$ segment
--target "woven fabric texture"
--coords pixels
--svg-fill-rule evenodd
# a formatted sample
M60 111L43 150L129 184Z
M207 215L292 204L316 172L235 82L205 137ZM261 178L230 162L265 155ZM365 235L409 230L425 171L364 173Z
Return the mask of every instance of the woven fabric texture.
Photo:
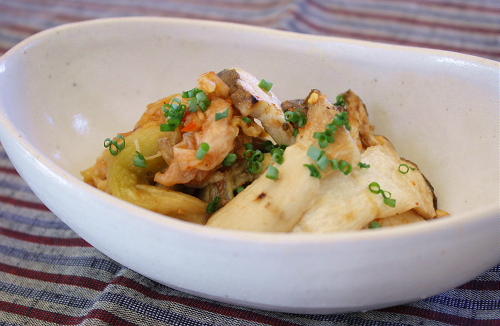
M463 286L412 304L367 312L329 315L298 315L261 311L223 304L182 293L148 279L111 260L80 238L42 204L16 172L0 145L0 325L181 325L185 326L212 325L434 325L500 325L500 264ZM288 0L212 0L139 1L127 0L100 1L96 0L0 0L0 54L31 34L47 28L66 23L102 17L131 16L164 16L229 21L306 33L341 36L382 42L451 50L500 60L500 0L333 0L329 1L311 0L292 1Z

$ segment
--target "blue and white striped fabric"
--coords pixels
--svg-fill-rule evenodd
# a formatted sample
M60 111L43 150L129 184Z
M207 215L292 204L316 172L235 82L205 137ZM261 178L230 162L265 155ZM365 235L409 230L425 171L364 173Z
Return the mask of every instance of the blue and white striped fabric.
M0 325L98 325L105 324L128 325L284 325L500 325L500 265L463 286L409 305L394 307L370 312L330 315L297 315L259 311L219 303L185 294L154 282L118 264L102 254L80 238L43 205L19 176L0 145ZM354 0L348 1L292 0L210 0L139 1L127 0L0 0L0 54L24 38L38 31L64 23L101 17L143 15L168 16L230 21L308 33L332 35L457 51L500 60L500 0Z

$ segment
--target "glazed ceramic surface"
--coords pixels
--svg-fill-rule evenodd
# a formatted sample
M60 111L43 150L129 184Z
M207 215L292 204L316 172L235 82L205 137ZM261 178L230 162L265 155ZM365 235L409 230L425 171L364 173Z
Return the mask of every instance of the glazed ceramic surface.
M33 190L50 209L82 237L111 258L156 281L200 296L251 307L287 312L324 313L363 310L404 303L427 297L464 283L500 261L498 108L499 104L499 63L475 57L440 51L395 46L336 38L303 35L223 23L157 18L124 18L93 21L62 26L32 36L12 49L0 59L0 138L14 165ZM331 234L268 234L220 230L186 223L145 210L106 194L83 183L78 172L91 165L102 150L103 139L130 129L148 104L166 95L194 87L198 74L235 66L275 83L273 90L282 99L304 97L312 87L332 96L351 88L363 98L378 132L391 138L402 156L417 162L436 188L440 207L450 212L452 216L430 222L393 228Z

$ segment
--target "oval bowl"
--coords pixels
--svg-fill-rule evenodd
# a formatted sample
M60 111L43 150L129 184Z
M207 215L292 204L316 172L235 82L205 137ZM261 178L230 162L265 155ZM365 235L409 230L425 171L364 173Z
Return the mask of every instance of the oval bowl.
M431 296L464 283L500 261L499 230L498 146L499 68L495 61L443 51L395 46L346 39L305 35L225 23L178 19L136 17L98 20L60 26L32 36L8 51L0 60L0 136L6 151L18 171L45 205L89 243L116 261L158 282L190 293L224 302L269 310L299 313L328 313L365 310L405 303ZM281 99L304 97L310 88L318 88L332 97L349 88L359 93L366 103L378 133L389 136L403 156L417 162L436 188L441 208L450 212L452 216L429 222L392 228L330 234L271 234L231 231L203 227L156 214L113 197L82 182L78 172L91 165L102 150L102 139L131 128L148 103L176 91L192 88L198 75L204 72L237 66L274 82L276 92Z

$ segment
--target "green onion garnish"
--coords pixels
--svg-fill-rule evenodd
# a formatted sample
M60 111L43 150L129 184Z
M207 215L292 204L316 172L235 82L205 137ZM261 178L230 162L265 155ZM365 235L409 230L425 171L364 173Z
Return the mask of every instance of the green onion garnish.
M118 135L112 139L108 138L107 137L104 141L104 147L108 149L113 156L115 156L121 152L125 147L125 137L121 135Z
M144 156L140 152L136 151L136 155L134 156L133 161L134 166L138 167L143 168L147 167L147 163Z
M328 155L324 154L320 156L320 157L317 161L317 163L321 170L326 170L329 165L330 165L330 161L327 156Z
M370 191L371 192L375 194L381 194L383 198L384 204L391 207L395 207L396 205L396 200L391 198L392 194L388 191L381 189L380 185L376 182L371 182L368 187Z
M229 113L229 108L228 108L223 112L217 112L215 115L215 121L217 121L228 117Z
M186 111L186 105L182 104L180 99L176 98L172 101L172 104L164 104L162 109L166 118L168 119L166 123L160 125L160 130L164 132L170 131L174 131L178 128L181 123Z
M299 118L299 114L296 112L292 111L288 111L284 113L285 117L285 120L289 122L298 122Z
M160 127L160 131L164 132L175 131L178 126L179 125L174 124L170 124L166 123L168 124L161 124Z
M339 168L339 161L336 159L332 159L330 162L333 170L338 170Z
M300 128L304 127L306 125L307 121L307 117L305 113L303 112L299 112L299 118L297 122L297 126Z
M304 164L304 166L308 168L310 172L310 176L318 178L321 178L321 174L316 166L312 164Z
M381 191L380 185L376 182L371 182L368 187L371 192L375 194L379 194Z
M318 143L321 149L322 148L326 148L328 145L329 144L327 135L323 132L315 132L313 135L314 138L318 139Z
M373 229L382 227L382 225L377 221L373 221L369 223L368 228Z
M348 175L352 170L352 165L348 162L344 160L340 160L339 163L339 169L343 174Z
M196 158L202 161L208 152L210 148L209 144L208 144L204 142L203 144L202 142L196 154Z
M237 160L237 155L234 153L229 153L226 157L223 162L223 165L228 167L233 165Z
M247 170L249 173L253 174L257 174L261 172L262 168L262 163L257 161L250 161L246 163L248 163Z
M254 147L252 143L245 143L244 145L245 149L249 150L253 150L254 148Z
M415 169L406 164L400 164L398 168L399 172L403 174L407 174L411 168L412 171L413 170Z
M268 171L267 172L266 177L273 180L277 180L279 177L279 170L275 167L271 165L271 166L268 167Z
M308 156L315 161L318 161L320 157L324 154L325 154L325 152L317 147L313 146L310 146L307 153Z
M271 89L273 85L273 83L265 80L266 79L262 79L259 83L258 86L263 90L266 92L269 92Z
M252 122L252 118L251 120L250 118L245 116L245 117L242 118L242 122L243 121L248 124L250 124Z
M113 141L109 138L106 138L104 141L104 147L107 148L111 146L112 142Z
M297 127L298 128L301 128L305 126L307 122L307 117L305 113L301 111L296 112L294 111L289 111L285 112L285 120L295 125L297 128L295 128L294 130L294 134L296 129L298 134L298 132Z
M262 162L264 159L264 154L259 150L247 149L244 153L244 157L246 158L247 162L247 171L252 174L257 174L261 172L262 170ZM253 144L245 144L245 148L246 147L248 147L246 145L251 145L247 148L253 148Z
M284 156L283 158L284 153L284 149L280 148L274 148L271 150L272 160L281 165L284 161Z
M360 168L370 168L370 164L362 163L364 162L359 162L358 165Z
M217 196L209 203L208 202L207 209L207 213L212 214L218 210L220 206L221 197Z
M299 129L298 128L294 128L293 132L293 136L296 137L298 135L299 131Z
M258 150L254 151L254 152L252 156L252 160L256 161L261 162L264 160L264 155L261 150Z
M237 187L234 191L238 194L244 190L246 188L242 186L238 186L240 187Z
M189 108L190 112L195 112L199 109L202 111L206 111L209 106L210 106L211 102L205 92L197 88L194 88L186 92L185 90L182 94L183 99L184 98L190 98L189 103Z
M346 104L345 97L343 93L341 94L339 94L336 98L336 102L333 104L336 106L345 106Z
M386 205L394 208L396 205L396 200L391 198L384 198L384 204L386 204Z

